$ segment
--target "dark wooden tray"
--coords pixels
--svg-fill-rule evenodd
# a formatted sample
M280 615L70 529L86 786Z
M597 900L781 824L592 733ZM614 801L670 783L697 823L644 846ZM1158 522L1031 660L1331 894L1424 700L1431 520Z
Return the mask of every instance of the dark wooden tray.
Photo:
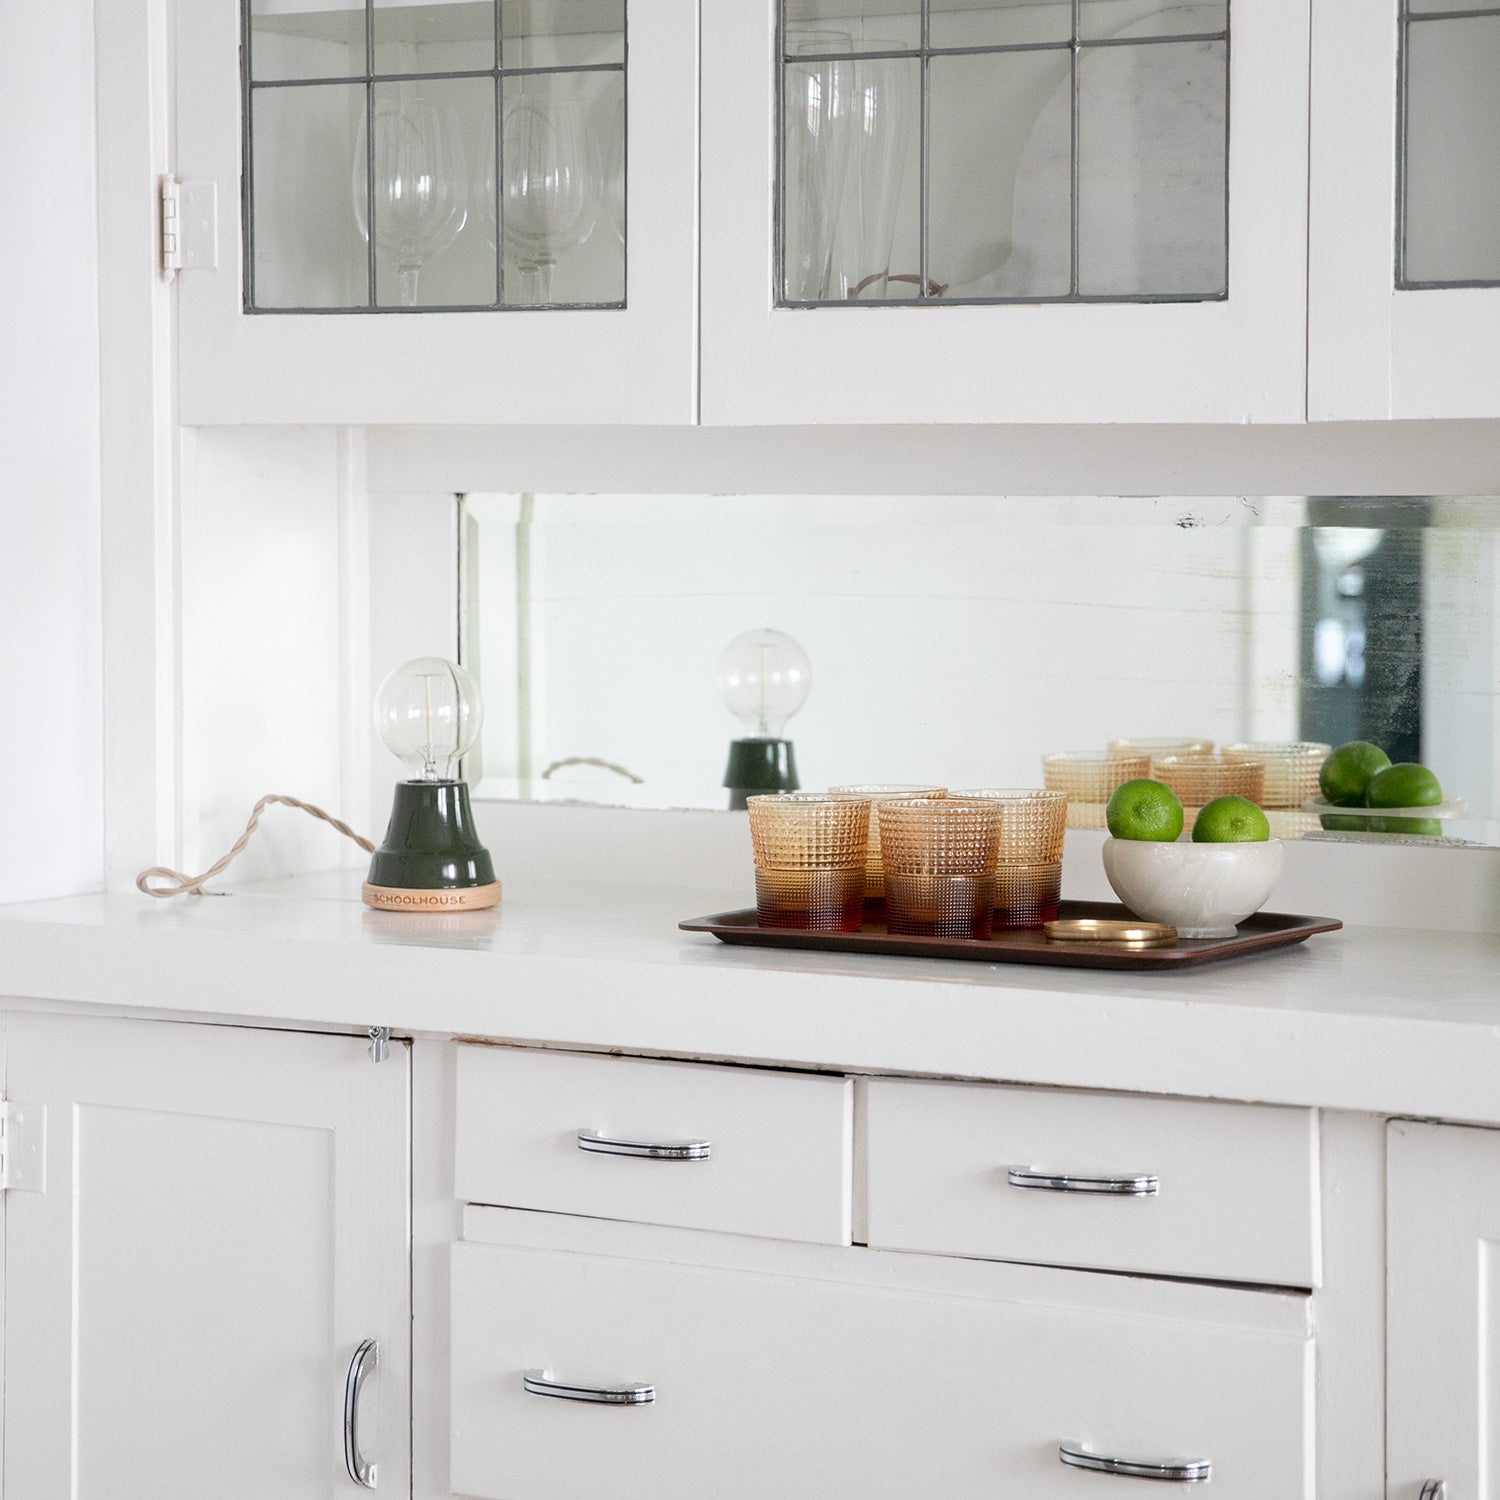
M1083 944L1048 942L1039 928L998 932L992 939L892 936L885 931L882 904L873 901L866 905L865 925L858 934L761 928L754 909L731 911L679 922L683 931L708 933L727 943L774 948L964 960L994 963L1025 963L1080 968L1157 971L1189 968L1298 944L1313 935L1338 930L1343 922L1333 918L1260 912L1244 921L1233 938L1182 940L1174 948L1125 950ZM1060 903L1059 918L1127 919L1132 915L1118 903L1066 901Z

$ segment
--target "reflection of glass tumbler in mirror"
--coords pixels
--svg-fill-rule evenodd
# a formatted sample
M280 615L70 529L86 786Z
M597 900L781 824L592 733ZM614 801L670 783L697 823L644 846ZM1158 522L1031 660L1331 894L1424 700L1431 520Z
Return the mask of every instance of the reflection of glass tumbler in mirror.
M878 300L888 297L891 258L899 204L915 122L916 99L916 67L909 58L868 58L855 64L851 155L838 232L838 282L835 293L847 299ZM868 43L872 50L900 44Z
M795 59L785 65L783 191L785 296L791 301L821 301L840 294L833 284L833 249L846 187L854 128L856 64L849 58L817 59L816 54L849 50L852 44L848 34L808 32L789 39L788 49Z
M503 224L506 246L522 275L522 302L529 305L547 304L552 298L552 272L559 259L589 238L597 212L598 184L592 167L586 115L580 99L539 94L520 96L505 109L502 144L504 173Z
M458 122L452 110L405 92L398 98L378 99L374 114L374 228L377 253L396 259L400 306L416 306L419 275L425 263L452 246L467 218L467 175ZM365 119L361 115L353 171L353 200L359 231L368 242L370 230L367 210L369 159Z
M876 805L884 869L887 930L893 934L987 939L992 935L995 877L1000 831L1000 809L993 801L949 799L886 802Z
M869 801L814 794L793 793L750 796L747 803L755 864L758 924L763 928L858 932L862 926L866 855L870 810Z

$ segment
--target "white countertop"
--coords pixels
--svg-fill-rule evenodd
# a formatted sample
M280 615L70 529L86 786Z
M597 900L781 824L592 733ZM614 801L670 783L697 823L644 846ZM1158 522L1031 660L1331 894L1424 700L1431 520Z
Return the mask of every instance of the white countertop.
M0 908L0 994L20 1001L77 1002L166 1014L353 1028L385 1023L400 1034L465 1037L858 1071L886 1071L1304 1104L1500 1124L1500 936L1352 927L1284 951L1178 972L1139 973L757 950L677 931L676 921L743 904L733 892L535 883L508 887L502 908L486 913L414 916L371 912L359 903L357 871L237 887L232 895L159 901L133 894L94 895Z

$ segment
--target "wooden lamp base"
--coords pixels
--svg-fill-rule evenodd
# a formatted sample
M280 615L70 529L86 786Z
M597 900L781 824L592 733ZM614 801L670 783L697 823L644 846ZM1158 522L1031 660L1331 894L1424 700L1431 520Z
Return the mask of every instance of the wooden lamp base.
M498 880L485 885L440 889L416 889L374 885L367 882L362 885L362 898L365 904L377 910L421 913L473 911L496 907L501 901L501 884Z

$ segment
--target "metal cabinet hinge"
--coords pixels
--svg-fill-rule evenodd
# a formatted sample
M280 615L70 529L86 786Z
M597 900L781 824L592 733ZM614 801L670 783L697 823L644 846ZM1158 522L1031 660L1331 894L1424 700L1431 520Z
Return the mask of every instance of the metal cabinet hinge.
M388 1060L391 1031L388 1026L372 1026L367 1031L369 1056L372 1062L380 1063Z
M0 1100L0 1191L45 1192L46 1106Z
M217 269L218 258L217 184L209 181L180 181L170 176L160 180L160 237L162 274L168 278L185 269Z

